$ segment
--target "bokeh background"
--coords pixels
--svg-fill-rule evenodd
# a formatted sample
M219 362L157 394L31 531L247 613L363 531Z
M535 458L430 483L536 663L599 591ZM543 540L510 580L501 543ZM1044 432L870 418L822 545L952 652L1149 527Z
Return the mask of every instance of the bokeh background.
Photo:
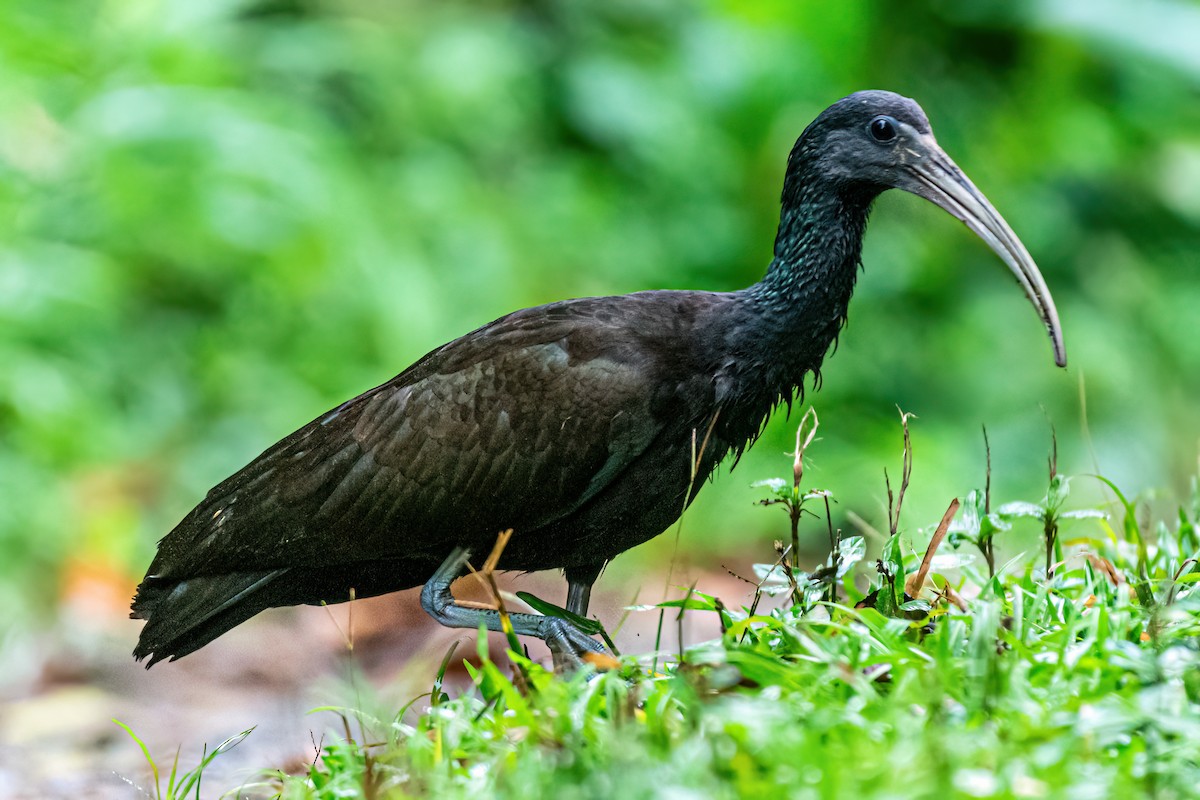
M64 4L18 0L0 5L0 587L3 696L23 700L64 683L92 681L97 652L126 657L138 627L123 615L156 542L214 484L273 442L333 405L387 379L430 349L513 309L568 297L662 288L733 290L759 279L770 257L784 162L794 138L825 105L859 88L888 88L919 100L942 144L1002 212L1036 258L1061 309L1071 366L1056 370L1041 324L998 259L955 220L919 199L891 192L876 204L850 320L813 401L822 419L805 484L835 493L835 525L853 530L849 512L884 528L882 468L899 469L898 406L912 413L916 462L904 526L915 533L985 478L981 424L990 432L996 497L1036 501L1044 494L1051 422L1057 428L1063 472L1105 474L1130 494L1180 496L1198 467L1200 372L1200 5L1180 0L1060 0L921 3L649 0L502 2L81 0ZM789 474L796 415L776 418L752 453L703 492L679 533L679 569L739 569L768 558L785 518L755 506L754 480ZM623 597L676 550L674 533L621 558L601 581ZM1098 487L1079 479L1073 500L1103 502ZM819 548L824 524L809 523L806 536Z

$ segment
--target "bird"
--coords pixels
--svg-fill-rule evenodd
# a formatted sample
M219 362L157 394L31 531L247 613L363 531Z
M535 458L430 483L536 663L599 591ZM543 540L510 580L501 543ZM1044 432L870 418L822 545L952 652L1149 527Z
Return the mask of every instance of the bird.
M806 379L820 380L823 360L839 335L860 268L863 238L874 199L892 187L924 197L967 225L1009 268L1048 331L1056 364L1065 368L1066 356L1057 310L1040 271L1008 224L937 143L925 113L915 101L891 92L871 89L846 96L825 109L804 129L787 157L773 257L761 281L734 292L661 290L567 300L513 312L429 352L392 379L328 411L287 436L215 487L162 539L133 600L131 617L145 621L133 655L151 665L190 654L266 608L334 603L422 586L421 606L444 626L503 630L499 612L456 604L449 585L467 569L471 556L489 553L499 531L512 531L500 568L515 571L563 570L567 585L566 610L586 617L592 587L609 560L671 527L723 459L739 457L759 436L771 413L803 392ZM563 616L511 613L513 632L544 640L556 657L575 664L601 646Z

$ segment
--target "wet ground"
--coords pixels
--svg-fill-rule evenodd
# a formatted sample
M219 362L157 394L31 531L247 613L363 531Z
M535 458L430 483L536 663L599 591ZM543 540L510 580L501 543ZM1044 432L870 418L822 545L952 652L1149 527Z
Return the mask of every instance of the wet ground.
M449 680L467 684L462 658L476 658L476 633L441 629L419 610L417 590L327 608L278 609L266 612L177 663L160 663L147 672L130 657L140 623L127 620L119 598L75 598L54 631L5 640L0 668L0 800L118 799L154 797L153 778L140 749L113 720L124 722L143 740L163 772L162 787L178 748L180 771L196 766L203 751L253 726L253 733L206 769L201 797L216 797L226 790L267 780L263 770L301 771L314 759L323 736L336 736L343 722L331 712L309 713L318 706L351 706L390 716L428 688L451 643L459 641ZM664 577L627 570L601 581L591 608L610 629L616 627L637 586L644 587L638 603L661 600ZM633 613L616 637L618 647L631 654L653 650L658 614ZM562 577L548 573L507 579L504 584L562 603ZM701 586L733 604L747 600L752 588L720 571L704 576ZM684 641L695 642L718 635L714 615L693 613L684 620ZM666 650L677 646L677 627L669 616L661 643ZM456 595L467 598L478 591L466 578L455 586ZM536 658L546 658L545 649L532 642L529 652ZM687 585L693 579L681 573L671 583ZM503 641L493 637L492 652L503 652Z

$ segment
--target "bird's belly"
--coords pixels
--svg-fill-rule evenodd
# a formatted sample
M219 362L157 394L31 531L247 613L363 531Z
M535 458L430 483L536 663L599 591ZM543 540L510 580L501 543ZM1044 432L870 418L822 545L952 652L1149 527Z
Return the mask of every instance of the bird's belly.
M680 518L687 504L718 463L725 450L714 448L713 457L703 459L694 478L690 466L690 448L680 447L637 461L606 490L568 516L530 531L515 530L500 563L501 568L528 571L601 564L665 531Z
M479 565L493 548L500 533L511 526L513 533L498 564L501 570L532 571L599 565L667 530L679 518L688 503L729 448L727 442L712 442L692 477L692 436L690 428L664 435L620 473L605 488L571 511L552 519L504 519L504 515L491 513L471 514L471 506L488 506L491 502L486 495L464 500L463 513L416 515L409 511L401 515L340 520L332 526L345 544L342 554L348 563L361 564L379 560L401 561L414 565L414 575L423 570L431 574L457 545L470 550L472 563ZM546 500L532 494L519 499L515 506L532 509L546 508ZM412 577L397 578L395 590L413 585ZM495 505L513 506L512 497Z

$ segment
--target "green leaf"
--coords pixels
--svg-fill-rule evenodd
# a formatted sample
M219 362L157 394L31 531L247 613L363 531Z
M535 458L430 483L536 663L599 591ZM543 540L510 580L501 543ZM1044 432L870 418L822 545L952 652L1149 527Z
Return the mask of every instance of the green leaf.
M1178 538L1182 546L1193 552L1200 549L1200 535L1198 535L1196 527L1187 514L1185 509L1181 506L1178 513L1179 519L1178 534Z
M981 519L979 531L979 535L981 539L989 538L996 533L1011 530L1011 524L1004 520L998 512L992 512Z
M689 597L681 599L666 601L657 604L656 608L676 608L688 610L713 611L717 610L716 606L708 599L697 597Z
M726 655L728 663L737 667L746 678L764 686L775 685L794 686L799 677L796 671L787 664L774 656L743 648L729 649Z
M889 562L898 566L901 571L904 560L899 534L889 538L882 549L881 558L884 562Z
M758 580L765 585L784 583L790 585L788 578L788 571L780 564L756 563L751 566ZM809 576L807 572L792 568L791 572L797 583L803 585L809 581Z
M1108 486L1117 496L1124 510L1124 517L1122 523L1122 529L1127 541L1136 543L1139 555L1139 562L1138 566L1140 577L1145 578L1145 571L1148 559L1147 545L1142 536L1136 520L1136 504L1128 501L1118 487L1110 480L1102 476L1093 476ZM1136 588L1140 598L1143 593L1142 589Z
M1024 517L1042 519L1047 512L1046 508L1042 506L1030 503L1017 501L1005 504L998 509L996 513L1003 517Z
M144 759L150 767L154 780L155 792L157 797L161 797L159 786L160 779L157 765L145 743L135 734L131 727L117 719L113 717L112 721L123 729L138 746L142 752Z
M939 553L931 559L931 569L936 572L940 572L951 569L957 569L975 562L978 558L976 554L972 553Z
M1200 520L1200 476L1192 476L1190 483L1191 518L1194 520ZM1181 507L1181 514L1184 512Z
M795 493L795 488L790 481L780 478L772 478L753 483L751 488L764 488L769 490L775 502L782 501L790 503L796 500ZM763 500L762 503L769 504L773 501Z
M1095 509L1077 509L1079 510L1066 511L1058 515L1060 519L1108 519L1108 513Z
M773 617L762 615L754 615L734 622L727 628L726 635L735 640L740 638L749 629L756 625L760 625L767 629L778 629L784 624L779 620Z
M1059 474L1053 477L1050 483L1046 500L1046 508L1053 512L1061 508L1069 495L1069 477Z
M950 525L949 532L958 532L966 535L973 540L980 534L980 520L983 514L984 501L981 493L976 490L971 490L962 504L960 512Z
M570 622L584 633L590 635L598 635L601 630L601 624L596 620L585 618L566 609L539 598L527 592L519 591L516 596L543 615L560 618Z
M840 561L837 567L836 578L840 579L850 572L853 566L865 558L866 552L866 542L864 536L859 535L846 538L839 543L839 551Z

